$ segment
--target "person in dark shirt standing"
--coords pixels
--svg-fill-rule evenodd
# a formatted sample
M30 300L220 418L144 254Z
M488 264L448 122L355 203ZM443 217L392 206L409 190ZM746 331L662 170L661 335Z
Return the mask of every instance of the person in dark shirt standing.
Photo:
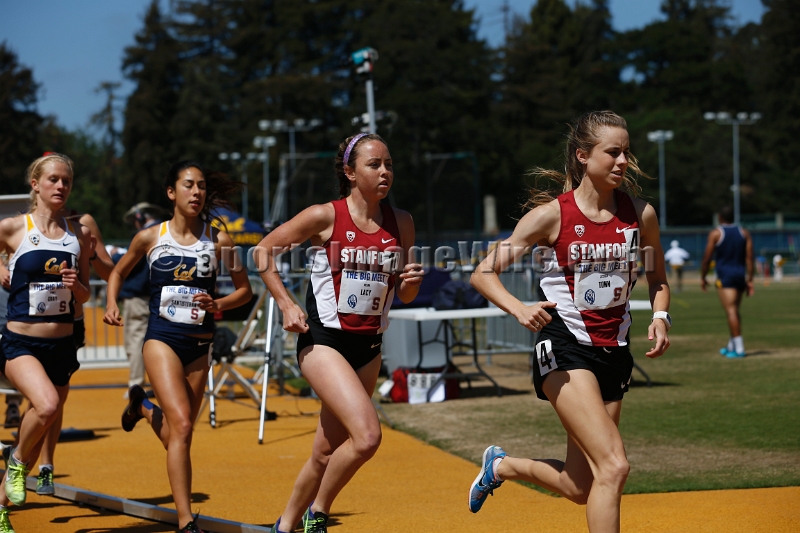
M751 236L749 232L733 222L732 210L727 206L718 213L720 225L709 233L701 268L701 288L705 293L707 289L706 276L709 270L712 256L715 260L717 277L716 284L719 299L726 313L730 334L728 345L720 350L721 354L729 358L740 358L746 356L741 331L741 318L739 310L744 293L750 296L754 294L753 278L754 274L753 246Z
M123 283L118 298L124 302L123 310L124 338L125 350L130 363L130 368L128 388L134 385L143 385L145 381L145 369L143 359L142 350L150 314L149 305L150 289L149 270L146 259L142 258L135 266ZM124 214L125 223L132 223L138 232L161 223L166 213L164 209L146 202L142 202L135 205ZM116 264L124 254L118 253L113 255L113 260Z

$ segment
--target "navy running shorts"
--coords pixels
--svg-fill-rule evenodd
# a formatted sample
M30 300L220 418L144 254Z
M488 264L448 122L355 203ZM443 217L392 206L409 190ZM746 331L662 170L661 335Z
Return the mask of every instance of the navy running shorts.
M594 374L600 387L603 401L618 401L623 399L624 394L628 391L633 369L633 359L628 346L601 347L581 345L561 338L540 335L534 355L534 385L538 399L549 400L542 388L544 381L551 372L581 369L589 370Z
M739 274L731 275L727 275L723 272L718 272L715 284L717 288L733 288L739 291L743 291L747 290L747 286L745 277Z
M211 338L201 338L188 336L184 333L159 331L153 331L149 327L144 340L144 344L149 340L155 340L165 343L177 355L184 367L203 357L207 357L207 363L211 366L211 355L213 343Z
M45 338L23 335L10 331L5 327L2 332L2 339L0 339L0 372L5 373L6 362L21 356L33 356L40 362L48 377L54 385L61 387L68 385L72 374L79 369L80 365L77 358L77 351L73 336L53 338Z
M332 348L342 355L354 370L358 370L369 363L376 357L381 354L382 334L372 335L362 335L333 328L328 328L314 321L308 321L309 330L298 335L297 346L297 353L298 363L300 354L305 348L316 345L322 345Z

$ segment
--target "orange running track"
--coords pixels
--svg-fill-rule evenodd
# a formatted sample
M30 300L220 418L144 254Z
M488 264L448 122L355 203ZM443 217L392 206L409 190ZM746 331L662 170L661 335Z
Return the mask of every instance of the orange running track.
M420 531L453 532L482 531L559 533L586 531L584 509L565 500L547 496L518 484L506 483L489 498L480 514L472 515L467 508L468 488L477 473L477 466L384 425L384 438L379 452L342 492L332 510L331 531L364 532L397 532ZM194 509L207 516L270 527L282 510L299 469L308 457L316 424L317 400L270 396L268 409L279 412L279 420L267 422L262 446L257 442L259 412L252 400L217 401L218 429L211 429L204 415L196 427L192 453L194 469ZM165 452L144 421L129 434L119 428L124 388L77 388L81 386L127 382L127 370L82 370L75 375L65 414L64 428L92 429L95 439L60 443L55 458L55 483L171 508L171 497L165 469ZM635 495L622 497L622 530L626 532L790 533L800 531L800 487ZM42 532L52 533L149 532L176 531L174 526L78 505L65 500L38 496L30 490L27 505L12 509L11 520L17 533ZM0 437L6 444L12 440L11 430L1 430ZM483 451L476 450L476 462Z

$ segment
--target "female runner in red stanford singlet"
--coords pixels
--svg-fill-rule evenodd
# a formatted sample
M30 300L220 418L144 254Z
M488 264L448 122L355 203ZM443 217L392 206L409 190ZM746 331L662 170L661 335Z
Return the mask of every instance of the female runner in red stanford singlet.
M672 323L668 313L670 298L655 211L649 204L632 196L640 189L628 172L641 173L631 152L625 119L609 111L591 112L579 119L569 134L566 149L566 174L538 169L534 175L552 178L563 184L563 192L555 199L544 193L535 193L530 203L534 207L518 223L511 237L490 254L471 276L471 283L488 299L518 319L522 325L540 333L536 348L534 382L538 397L551 402L568 434L566 461L511 458L497 445L485 449L482 469L470 488L469 503L471 512L479 511L487 496L506 479L524 479L585 506L589 532L620 532L620 498L630 468L618 428L623 395L627 391L633 365L628 339L631 322L629 296L635 282L638 257L643 259L654 317L648 329L648 338L656 343L646 357L657 358L670 346L667 332ZM544 249L541 286L547 300L527 307L504 289L497 275L537 244ZM652 253L639 254L642 247L652 247Z
M415 238L413 219L408 213L381 203L388 193L393 181L392 159L385 141L375 134L360 134L347 139L340 145L335 164L341 199L326 204L309 207L268 235L258 246L269 261L268 268L261 268L262 277L284 315L284 329L298 333L298 361L303 374L323 402L311 456L299 473L290 499L271 531L292 532L302 517L305 531L324 532L333 500L361 466L375 454L381 441L381 430L377 414L371 400L381 363L382 333L388 325L387 315L395 292L403 302L409 302L417 296L423 273L421 264L405 263ZM311 257L311 279L307 299L308 316L290 299L275 267L273 255L310 239L314 248Z

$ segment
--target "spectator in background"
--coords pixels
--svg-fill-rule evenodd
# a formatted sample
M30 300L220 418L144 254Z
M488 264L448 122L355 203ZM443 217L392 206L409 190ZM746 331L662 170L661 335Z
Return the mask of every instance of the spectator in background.
M773 264L773 271L774 281L781 282L783 277L783 267L785 260L781 254L774 255L772 260Z
M130 363L128 388L134 385L142 386L145 381L145 371L142 350L150 314L149 306L150 290L149 270L146 258L143 257L133 268L128 276L124 281L120 290L119 299L123 301L123 326L125 350ZM123 216L125 222L134 226L137 233L162 222L167 214L166 210L146 202L141 202L130 208ZM113 258L114 264L119 261L124 253L114 253ZM128 398L127 389L123 397Z
M709 270L712 257L715 257L717 278L716 285L719 298L726 314L730 332L730 338L726 347L721 349L720 353L729 358L737 358L746 357L741 330L741 317L739 311L742 297L745 293L750 297L754 292L753 280L754 272L754 265L752 239L749 232L733 222L732 208L726 206L718 214L720 225L709 233L707 244L701 266L701 288L705 293L707 289L706 276Z
M688 260L690 256L688 252L679 246L679 241L673 239L670 244L670 248L665 254L665 260L669 263L671 270L675 273L677 285L675 292L682 292L682 273L686 260Z

